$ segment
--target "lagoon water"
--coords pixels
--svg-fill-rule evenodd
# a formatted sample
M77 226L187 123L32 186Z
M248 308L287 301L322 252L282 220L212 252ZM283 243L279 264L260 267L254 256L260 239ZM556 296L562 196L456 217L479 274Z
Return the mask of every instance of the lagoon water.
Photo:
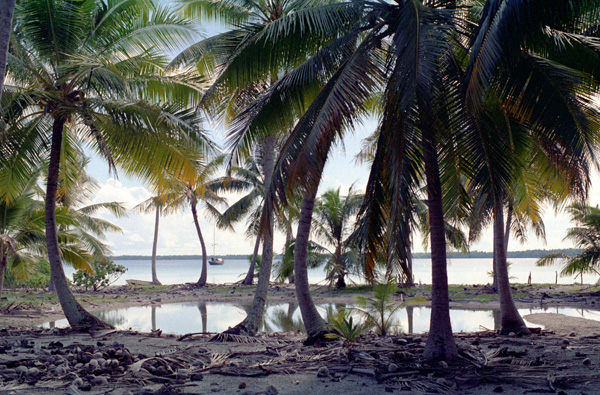
M490 273L492 264L491 258L463 258L459 259L449 259L448 270L449 284L485 284L491 281ZM177 284L197 281L201 270L201 260L184 259L180 260L157 260L157 272L159 280L164 284ZM536 267L536 258L521 258L517 259L509 259L511 281L519 283L526 283L530 272L534 283L555 283L556 272L560 270L559 266L547 267ZM235 283L245 276L249 262L245 259L227 259L223 266L208 266L208 282L215 284ZM129 270L114 284L121 285L126 284L125 279L151 280L151 262L149 258L138 260L120 260L116 258L115 262L124 266ZM413 264L416 283L431 284L431 263L429 259L415 259ZM309 281L314 284L324 282L325 274L322 268L309 269ZM558 284L570 284L576 281L573 277L562 277L558 276ZM598 279L598 275L584 275L584 283L595 283ZM74 270L69 267L64 267L68 278L72 278ZM359 282L358 278L353 278L354 281ZM581 281L577 277L577 282Z
M158 305L139 306L102 311L94 313L102 319L120 329L130 329L147 332L153 329L161 329L164 333L183 334L197 332L220 332L242 321L250 304L214 302L187 302ZM265 332L288 331L304 331L299 310L296 303L282 303L268 306L260 330ZM471 332L486 329L499 329L499 310L479 309L475 310L459 309L452 309L450 313L454 332ZM430 307L405 307L398 310L393 317L394 324L393 333L421 333L429 331ZM600 321L600 311L570 307L548 307L546 308L531 308L519 310L522 315L541 312L556 313ZM325 317L338 309L352 307L348 305L323 304L318 306L320 313ZM44 327L64 327L68 325L65 319L59 321L44 323ZM538 326L533 323L528 326Z

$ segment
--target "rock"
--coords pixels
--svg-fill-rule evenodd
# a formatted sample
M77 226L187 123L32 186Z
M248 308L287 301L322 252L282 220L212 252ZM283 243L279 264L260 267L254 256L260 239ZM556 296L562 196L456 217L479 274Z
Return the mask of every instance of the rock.
M444 361L440 361L439 364L440 368L447 369L449 367L448 363Z
M320 366L317 372L317 376L320 377L328 377L329 375L329 371L327 367L323 366Z
M267 386L266 395L277 395L279 393L276 387L272 385Z
M584 365L589 365L591 364L591 360L590 358L586 358L582 361Z
M575 337L576 335L576 333L574 332L572 332L568 335L571 337Z
M199 373L195 373L194 375L193 373L190 379L192 380L190 381L202 381L204 377L204 375Z
M393 363L390 363L388 366L388 372L392 373L397 372L399 368L397 364Z
M103 358L98 358L97 361L100 367L104 367L106 364L107 360Z
M28 372L28 368L22 365L19 365L15 370L19 375L26 374Z
M92 358L97 360L98 359L102 358L103 354L101 352L97 352L92 355Z
M78 377L74 379L71 385L76 388L81 388L84 384L84 380Z
M436 383L440 385L449 386L449 384L447 380L443 378L438 378L436 381Z
M208 349L204 348L205 347L201 347L197 349L198 353L208 353Z
M402 338L396 338L398 339L394 339L393 341L395 344L404 345L408 344L408 341L406 339Z
M241 389L245 389L246 387L246 383L243 381L239 383L238 388Z
M27 370L27 376L35 378L36 377L41 373L39 369L34 367L31 368Z
M504 391L502 386L498 386L494 388L493 391L495 393L502 393Z
M92 384L96 386L108 385L108 381L106 377L102 376L98 376L92 379Z
M507 335L510 337L515 337L518 335L514 332L511 332Z
M97 359L93 359L89 361L88 366L90 370L94 370L98 368L99 367L99 363Z
M568 346L570 344L569 340L565 339L564 339L561 341L562 345Z

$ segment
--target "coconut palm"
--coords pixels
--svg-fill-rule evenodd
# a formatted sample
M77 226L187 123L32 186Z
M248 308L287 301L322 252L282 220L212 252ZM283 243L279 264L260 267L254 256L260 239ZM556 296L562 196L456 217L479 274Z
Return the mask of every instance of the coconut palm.
M151 265L152 285L161 285L161 283L158 279L156 268L157 264L157 253L160 218L162 216L172 214L178 211L180 207L178 206L172 205L167 202L167 194L163 193L151 197L133 207L131 211L139 213L146 214L153 212L155 213L155 218L153 242L152 249Z
M317 49L337 36L342 27L348 24L347 17L355 13L353 5L345 4L335 5L328 1L303 0L291 1L261 1L253 3L233 0L214 2L195 1L182 3L182 11L190 15L204 17L218 17L235 25L232 30L203 41L189 48L174 60L174 66L193 61L204 71L216 70L215 81L205 97L205 103L210 110L227 118L227 114L234 114L234 119L230 122L229 145L232 150L234 161L241 162L260 146L263 158L265 186L270 184L275 159L274 154L277 141L295 122L311 96L304 87L300 90L289 89L295 104L284 106L277 90L282 86L281 76L305 60L312 49ZM254 307L244 321L228 332L235 333L254 334L258 329L264 310L272 263L273 249L273 210L268 205L261 218L261 231L263 243L262 265L254 301ZM307 68L296 73L296 77L304 81L313 80L319 72L318 68ZM318 61L322 65L329 62L321 57ZM297 84L289 80L288 86ZM251 117L253 122L244 122ZM263 111L265 106L269 107L268 111Z
M584 251L572 257L561 253L547 254L538 259L537 266L548 266L557 263L564 263L561 272L561 276L565 276L582 275L582 273L591 273L600 274L600 208L579 203L568 206L567 210L576 226L568 229L565 239L573 242L576 246Z
M16 2L16 0L1 0L0 3L0 95L2 94L5 75L7 58L10 38L11 32L13 15Z
M353 221L364 199L364 195L358 193L350 186L347 196L340 196L340 188L327 190L319 198L314 209L314 232L317 238L333 249L330 253L330 258L327 265L329 269L327 277L332 284L335 279L335 284L338 289L346 287L346 277L350 266L358 266L357 259L357 251L348 239L354 223Z
M201 274L195 286L202 287L206 285L207 277L207 253L205 243L199 223L197 207L200 202L204 203L205 210L214 218L220 219L221 215L214 204L226 202L222 197L218 196L218 192L222 187L220 178L216 178L215 175L225 160L225 156L220 155L199 169L196 178L192 180L176 179L172 180L172 185L165 195L161 197L167 206L173 209L179 209L189 204L191 211L195 227L201 247L202 253L202 265Z
M502 316L502 332L529 332L515 307L511 296L506 261L504 210L507 203L511 204L511 179L514 172L525 168L519 162L519 150L527 150L528 139L536 148L532 154L543 156L556 174L567 174L569 190L576 196L584 197L589 183L590 160L593 156L593 145L597 137L597 114L590 96L597 86L594 78L600 69L600 59L596 54L584 59L576 53L586 53L592 48L597 48L595 40L586 36L587 29L597 22L589 17L600 13L597 2L560 2L544 8L544 13L533 12L534 5L508 1L497 8L492 2L484 8L471 48L471 54L466 73L466 102L478 134L479 156L474 174L474 181L490 192L493 206L495 264L497 273ZM564 37L568 45L558 45L553 39L558 36ZM521 28L514 30L508 29L517 19Z
M46 199L46 239L52 276L62 308L71 326L81 328L107 325L84 310L71 294L61 264L56 222L56 203L61 162L61 149L65 133L76 133L109 163L109 167L114 170L117 165L129 174L136 174L147 180L158 182L167 168L186 177L194 174L194 165L185 154L196 146L205 144L204 137L192 124L194 112L186 111L181 104L160 104L160 100L196 97L201 88L198 79L191 78L184 84L175 76L164 76L160 85L157 77L166 63L159 49L172 49L195 34L188 24L151 1L134 1L123 3L112 1L89 1L74 2L58 0L52 2L32 1L20 2L15 11L14 39L8 64L11 97L3 93L2 102L11 101L5 112L12 121L3 133L6 137L20 135L29 145L28 150L12 151L26 166L28 161L23 157L32 152L46 153L45 145L32 145L34 141L45 140L50 147Z

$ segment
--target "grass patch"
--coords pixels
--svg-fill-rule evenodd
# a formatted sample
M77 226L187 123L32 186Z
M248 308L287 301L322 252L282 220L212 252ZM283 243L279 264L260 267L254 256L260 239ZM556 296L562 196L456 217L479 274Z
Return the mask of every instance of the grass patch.
M418 304L427 303L428 301L428 299L424 296L415 296L409 298L405 301L405 305L414 305Z

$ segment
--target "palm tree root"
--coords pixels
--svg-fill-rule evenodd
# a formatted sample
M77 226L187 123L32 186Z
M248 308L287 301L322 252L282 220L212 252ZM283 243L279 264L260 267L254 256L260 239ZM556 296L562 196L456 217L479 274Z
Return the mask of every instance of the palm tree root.
M330 338L325 335L337 332L331 329L324 329L316 333L308 334L306 339L303 343L304 345L309 346L323 344L330 342L335 338Z

